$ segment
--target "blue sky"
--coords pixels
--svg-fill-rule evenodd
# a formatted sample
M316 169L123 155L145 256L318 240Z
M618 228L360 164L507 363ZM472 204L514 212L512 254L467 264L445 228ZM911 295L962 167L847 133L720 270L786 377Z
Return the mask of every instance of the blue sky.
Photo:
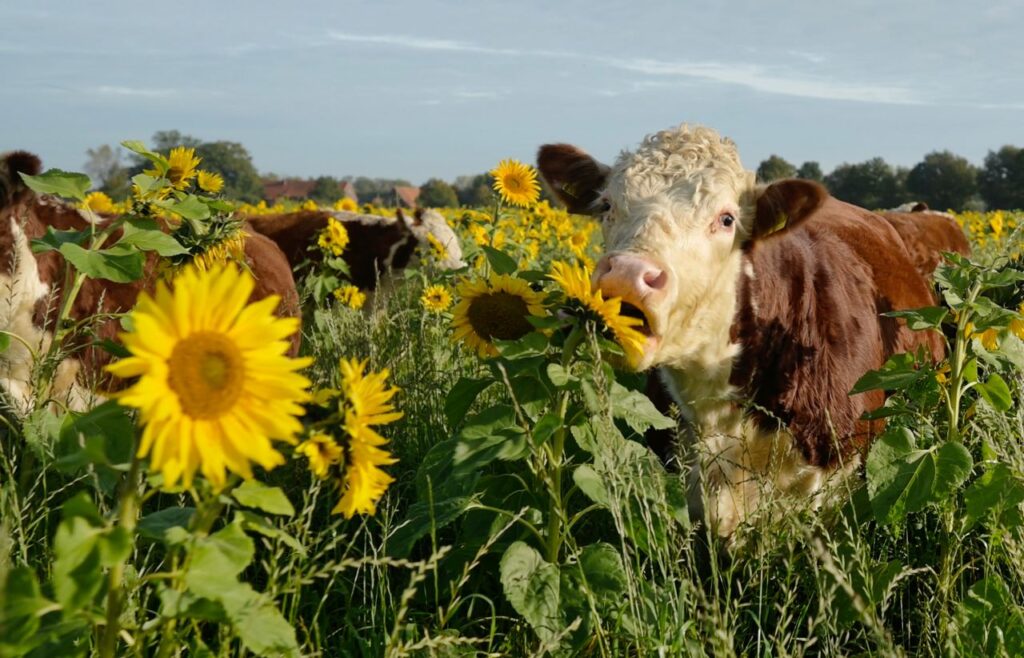
M22 147L39 153L47 166L81 169L87 148L174 128L207 140L224 139L243 142L261 171L303 176L323 174L404 177L418 184L431 175L447 178L484 171L506 156L531 161L538 145L554 140L574 143L607 161L651 132L686 121L706 124L735 139L748 169L773 152L795 163L817 159L825 169L879 155L894 163L912 165L930 150L949 149L980 163L987 151L1007 143L1024 144L1024 2L666 2L447 2L431 0L384 2L177 1L165 2L5 2L0 9L0 151Z

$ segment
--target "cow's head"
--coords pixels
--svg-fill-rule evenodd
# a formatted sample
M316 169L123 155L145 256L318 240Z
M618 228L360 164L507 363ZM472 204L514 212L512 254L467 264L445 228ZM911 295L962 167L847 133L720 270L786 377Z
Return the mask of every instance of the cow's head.
M410 214L398 208L397 217L412 234L420 245L420 249L435 254L435 259L442 269L458 269L465 265L462 256L461 244L455 232L440 213L432 209L423 209L417 208Z
M707 347L726 342L735 313L744 250L763 237L798 224L820 205L827 194L818 184L790 179L765 187L755 186L755 174L742 167L735 145L711 129L684 126L648 136L636 150L623 152L612 167L601 164L575 146L560 144L542 146L537 157L541 173L571 212L596 215L602 224L606 252L595 268L595 281L606 296L622 297L625 311L643 315L648 338L640 369L663 364L680 365L721 353Z
M41 163L38 157L33 154L23 151L15 151L0 155L0 210L13 206L32 193L19 174L38 175L41 170Z

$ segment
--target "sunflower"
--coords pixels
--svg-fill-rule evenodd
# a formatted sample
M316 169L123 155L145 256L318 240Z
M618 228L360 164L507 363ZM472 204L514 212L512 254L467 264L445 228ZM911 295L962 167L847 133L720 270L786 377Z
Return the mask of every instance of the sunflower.
M162 174L175 189L182 190L189 186L189 182L197 175L197 168L201 161L195 154L195 148L178 147L171 150L168 156L168 169ZM161 173L155 170L149 170L143 173L160 177Z
M399 391L396 387L387 388L385 383L390 371L385 369L378 373L365 373L367 362L353 359L341 359L339 364L341 376L339 407L343 412L343 425L348 441L345 457L345 468L341 499L332 511L350 518L355 514L373 514L378 500L382 497L393 478L380 468L398 461L383 447L387 442L372 426L392 423L404 415L395 411L390 399Z
M366 299L366 294L361 291L358 287L350 284L346 284L333 291L334 297L340 302L354 310L359 310L364 306Z
M980 333L976 332L974 324L969 321L965 329L965 337L969 339L974 338L978 340L986 350L993 351L999 348L999 333L997 329L993 328L986 329Z
M85 198L83 204L84 207L98 214L110 214L115 212L115 206L113 200L106 194L100 191L96 191L88 194Z
M621 315L621 298L604 299L601 291L592 289L591 272L587 268L556 261L551 264L550 278L558 284L568 301L574 300L584 312L594 315L611 334L624 351L630 365L635 366L642 355L646 341L646 336L634 328L643 325L643 319Z
M335 202L334 209L339 211L354 212L358 212L358 204L352 199L348 197L344 197Z
M427 235L427 239L430 245L435 258L440 261L445 261L448 257L448 252L446 247L433 235L428 233Z
M314 200L308 199L301 204L299 209L307 211L316 211L319 209L318 205Z
M441 313L447 310L451 305L453 300L450 292L444 285L434 284L426 288L420 298L421 304L426 310L432 313Z
M453 341L462 341L482 357L497 356L498 352L492 340L512 340L520 338L535 330L526 317L544 315L543 295L532 290L526 281L509 275L492 274L488 279L465 280L456 288L460 299L453 312Z
M296 447L296 452L305 456L309 461L310 470L318 477L322 479L328 477L331 467L342 462L344 454L342 446L331 436L322 432L316 432Z
M272 445L272 440L292 441L302 427L296 416L302 415L310 381L296 372L312 361L286 357L291 342L285 340L298 329L299 319L274 316L279 297L273 295L247 306L248 299L255 285L252 276L231 265L203 271L189 266L174 281L172 290L159 281L154 298L143 292L130 316L133 331L120 335L131 356L107 366L107 370L119 378L139 377L138 381L117 396L120 404L139 409L144 428L137 456L150 458L151 467L164 475L164 486L173 486L180 480L188 488L197 469L217 488L225 486L226 470L251 478L250 460L269 470L285 461Z
M349 242L349 236L346 228L343 223L330 216L327 225L321 232L318 238L318 244L320 248L334 256L341 256Z
M525 207L536 202L539 197L539 185L537 181L537 172L531 167L516 160L507 159L500 162L498 166L489 172L494 178L494 189L504 201L511 204Z
M197 177L197 184L202 190L212 194L216 194L222 190L224 185L224 179L220 174L199 170Z

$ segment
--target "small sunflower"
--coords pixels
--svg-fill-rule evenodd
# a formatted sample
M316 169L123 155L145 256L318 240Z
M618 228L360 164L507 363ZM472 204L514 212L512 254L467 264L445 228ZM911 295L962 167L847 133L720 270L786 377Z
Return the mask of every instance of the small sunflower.
M532 290L526 281L509 275L492 274L489 278L463 281L456 289L460 299L453 312L453 341L462 341L482 357L497 356L498 352L492 340L512 340L520 338L535 330L526 317L544 315L543 295Z
M344 415L343 425L348 441L345 457L345 469L341 500L332 511L350 518L356 514L374 514L377 503L394 479L379 467L396 463L396 459L382 447L388 443L372 426L392 423L404 415L395 411L390 399L399 391L396 387L386 388L389 371L385 369L378 373L366 373L367 362L353 359L340 359L341 380L339 406Z
M977 338L986 350L993 351L999 348L999 333L997 329L993 328L989 328L979 333L976 332L973 323L969 322L965 329L965 338Z
M348 232L343 223L330 216L327 225L321 232L318 238L318 244L320 248L334 256L341 256L349 242L349 237Z
M171 150L167 159L169 166L164 175L175 189L182 190L188 187L189 183L197 174L197 168L201 161L195 154L195 148L178 147ZM153 169L144 173L160 176L160 174Z
M614 339L623 349L630 365L635 366L642 355L646 341L646 336L634 328L643 325L643 319L621 315L621 298L604 299L601 290L593 290L591 282L591 274L588 268L556 261L551 264L550 278L558 284L568 301L575 300L582 310L594 315L612 335Z
M316 432L296 447L296 452L303 455L308 459L310 470L318 477L322 479L327 478L332 466L343 462L344 450L332 436L322 432Z
M350 284L347 284L340 287L333 292L334 297L343 304L354 310L359 310L364 306L366 299L366 294L361 291L358 287Z
M115 212L115 206L113 200L106 194L100 191L96 191L88 194L84 199L83 206L98 214L110 214Z
M427 233L427 239L430 245L435 258L439 261L445 261L448 257L448 249L432 234Z
M308 399L309 380L296 372L312 361L285 356L291 345L287 338L298 329L298 318L279 318L273 314L280 298L274 296L246 305L255 284L252 276L231 265L204 271L189 266L176 277L171 288L159 281L154 298L143 292L130 316L133 330L120 336L131 355L106 367L109 372L120 378L139 377L131 387L117 395L120 404L139 409L143 431L137 455L149 458L151 467L164 475L164 486L174 486L180 479L187 488L198 469L217 489L226 484L226 470L248 478L252 476L250 460L269 470L285 461L271 443L275 440L291 442L302 427L296 417L303 414L301 403Z
M217 194L223 189L224 183L224 179L220 174L199 169L197 177L197 183L201 190L213 194Z
M300 210L311 211L317 211L319 208L317 203L313 200L310 199L303 202L300 206Z
M352 199L348 197L344 197L335 202L334 209L339 211L354 212L358 211L358 204Z
M453 301L452 296L448 289L444 285L434 284L426 288L420 298L421 304L427 311L437 314L442 313L450 307Z
M500 162L498 166L489 172L495 179L493 186L505 202L515 205L525 207L535 203L539 197L539 185L537 181L537 173L535 169L516 160L507 159Z

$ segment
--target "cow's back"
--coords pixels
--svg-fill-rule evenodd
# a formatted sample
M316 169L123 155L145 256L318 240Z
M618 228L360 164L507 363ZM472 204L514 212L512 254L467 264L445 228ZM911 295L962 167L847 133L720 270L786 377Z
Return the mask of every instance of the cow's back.
M911 212L897 212L885 211L880 213L894 228L901 237L915 266L924 278L930 281L945 252L957 253L966 256L970 254L970 245L961 228L952 217L946 214L924 210Z

